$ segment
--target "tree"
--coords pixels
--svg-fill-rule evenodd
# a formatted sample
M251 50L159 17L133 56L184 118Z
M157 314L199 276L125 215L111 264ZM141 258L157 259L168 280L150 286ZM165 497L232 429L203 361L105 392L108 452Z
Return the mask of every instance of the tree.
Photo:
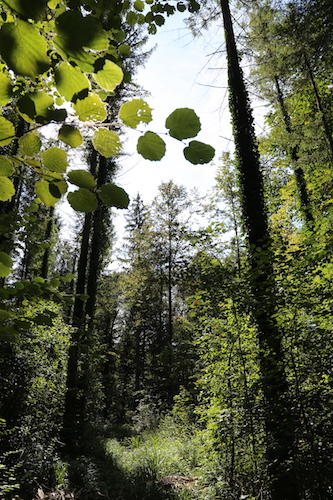
M263 391L265 398L265 416L267 456L269 475L271 479L271 492L274 500L296 499L300 497L296 477L296 466L294 454L295 430L294 418L291 409L282 344L282 333L275 319L277 297L272 263L273 259L263 192L263 184L258 150L255 138L251 110L238 57L228 0L221 0L227 50L230 102L238 164L243 216L248 238L250 269L249 277L253 296L252 311L258 326L259 356Z

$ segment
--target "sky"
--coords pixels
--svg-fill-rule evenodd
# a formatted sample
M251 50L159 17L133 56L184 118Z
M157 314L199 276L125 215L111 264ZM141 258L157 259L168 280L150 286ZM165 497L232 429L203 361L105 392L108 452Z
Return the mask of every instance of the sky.
M227 81L225 56L224 51L216 56L212 55L215 51L224 49L222 26L213 27L211 31L198 39L194 39L184 24L184 16L179 14L170 17L156 35L150 37L149 46L157 45L155 50L144 67L139 70L136 81L152 94L145 99L153 109L153 121L147 125L139 126L138 130L142 131L151 130L161 134L167 145L166 155L161 161L153 162L143 159L136 151L136 142L141 133L137 131L130 131L128 140L123 147L130 154L120 161L121 169L116 182L123 187L132 199L139 192L145 202L150 202L157 193L158 185L171 179L177 184L181 184L190 189L197 187L204 194L214 183L214 178L219 157L232 146L230 121L226 87ZM183 144L172 138L165 136L166 130L164 126L166 117L177 108L192 108L200 118L202 128L196 139L209 144L216 149L214 164L192 166L183 156Z

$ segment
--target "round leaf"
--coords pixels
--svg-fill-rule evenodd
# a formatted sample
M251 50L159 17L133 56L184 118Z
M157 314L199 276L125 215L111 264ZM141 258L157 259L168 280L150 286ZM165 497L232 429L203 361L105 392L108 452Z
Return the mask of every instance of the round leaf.
M87 189L83 188L79 188L78 190L74 192L68 193L67 197L68 201L74 210L87 213L96 210L98 206L98 201L96 196Z
M7 104L12 98L12 86L10 78L6 75L2 73L0 73L0 106L3 106Z
M6 156L2 155L0 155L0 176L11 176L14 172L14 168L12 163Z
M89 172L84 170L74 170L67 173L68 177L68 178L71 183L83 188L92 189L96 186L96 182L93 175Z
M99 196L103 202L107 207L115 207L120 209L124 209L128 207L129 203L129 197L125 190L115 185L110 183L102 186L99 190Z
M0 39L1 55L10 68L14 70L17 74L34 78L48 69L50 65L50 61L46 54L48 47L46 42L33 25L17 18L15 23L5 23L0 30Z
M38 181L35 185L35 191L37 196L45 205L50 206L54 206L57 201L58 203L59 199L59 198L53 196L50 191L50 183L44 180L40 181Z
M88 79L82 72L78 66L74 67L66 62L63 62L57 69L55 72L55 77L56 87L58 91L67 101L71 101L74 95L80 92L85 89L90 89L90 84Z
M135 10L142 12L144 10L144 6L145 6L143 1L141 0L135 0L134 5Z
M0 277L5 277L9 274L10 274L13 263L12 260L9 255L4 252L0 252Z
M97 95L93 94L82 100L78 100L74 106L76 113L81 121L103 121L107 117L107 113L105 109L105 105Z
M122 81L123 79L123 72L121 68L116 64L109 60L106 60L102 70L99 71L93 75L95 80L98 84L102 88L109 91L113 91L117 85L118 86Z
M201 126L199 118L193 110L188 108L179 108L169 115L169 116L166 120L165 126L169 129L169 134L176 139L181 140L188 138L195 137L201 129Z
M52 147L43 152L42 157L42 161L45 167L49 170L53 172L61 173L65 173L68 165L67 160L67 155L65 151L61 149L56 147Z
M0 117L0 146L3 146L8 144L14 139L15 135L15 130L13 124L8 120L2 117Z
M59 131L58 137L59 139L73 148L79 147L82 143L83 141L82 136L79 130L79 129L69 125L63 125Z
M140 122L149 123L152 119L152 110L144 100L140 99L134 99L123 104L120 109L119 113L119 117L125 125L135 129Z
M165 143L155 132L148 131L142 136L138 139L137 148L138 153L142 155L146 159L153 161L157 161L161 159L165 155L166 147Z
M122 146L119 137L116 133L105 128L100 128L94 133L93 142L94 148L102 155L105 157L113 156L120 153Z
M185 158L193 164L205 164L210 162L213 158L215 154L215 149L211 146L201 142L197 141L190 141L189 146L184 149L184 154Z
M0 176L0 201L5 201L10 200L15 193L15 189L13 184L11 180L9 178L4 176Z
M22 136L18 141L20 149L20 154L22 155L29 156L33 156L38 153L39 153L41 146L41 141L38 135L34 132L30 132Z

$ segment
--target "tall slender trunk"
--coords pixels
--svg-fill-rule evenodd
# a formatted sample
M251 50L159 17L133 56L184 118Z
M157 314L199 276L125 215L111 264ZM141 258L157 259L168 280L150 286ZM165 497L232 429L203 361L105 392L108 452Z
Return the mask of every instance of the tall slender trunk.
M311 227L314 220L311 208L307 187L303 169L298 165L299 156L298 155L298 147L294 145L290 147L289 151L292 162L294 167L294 171L296 180L301 207L307 224ZM291 136L292 134L291 120L286 107L278 76L276 74L274 78L278 99L280 107L283 117L287 133Z
M328 122L326 116L325 112L315 79L309 60L306 54L304 52L304 57L305 63L310 79L314 93L318 110L320 112L325 134L326 139L328 143L330 151L331 161L333 161L333 139L331 130Z
M259 159L259 154L254 132L252 113L237 52L228 0L220 0L223 17L228 60L229 92L229 101L233 122L233 128L238 162L239 178L242 194L242 210L248 238L250 269L249 277L252 293L252 312L258 326L259 357L262 387L264 396L264 414L266 433L266 452L272 500L296 500L300 498L295 470L294 449L295 427L288 395L288 385L285 372L285 362L281 344L282 334L276 322L276 306L277 298L272 264L273 259L268 228L267 216L263 192L263 183Z

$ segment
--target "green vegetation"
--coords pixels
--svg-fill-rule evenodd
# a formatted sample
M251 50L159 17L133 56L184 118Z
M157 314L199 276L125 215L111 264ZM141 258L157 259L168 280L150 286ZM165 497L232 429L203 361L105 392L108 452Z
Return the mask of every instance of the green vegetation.
M56 498L146 500L330 500L333 496L332 281L333 277L332 226L333 103L331 86L333 17L330 0L305 0L286 3L273 0L209 3L192 0L172 4L155 0L118 1L86 0L6 0L0 4L0 202L0 500ZM158 162L166 152L165 141L155 131L138 129L151 123L152 111L134 82L135 70L145 63L144 43L176 10L185 13L195 34L208 27L217 12L224 23L229 80L229 97L235 140L235 155L225 154L217 163L216 186L204 199L171 181L162 184L150 205L138 195L133 201L117 183L118 156L123 154L121 132L126 126L138 132L137 152L145 159ZM200 118L189 108L176 109L165 119L169 137L182 142L184 157L192 164L208 164L214 156L213 147L196 139L201 129ZM256 139L248 90L240 64L239 50L251 61L251 88L270 104L265 135ZM128 209L119 270L107 270L115 246L114 211ZM77 214L71 242L63 239L56 204L65 197ZM80 168L71 167L69 151L74 148L80 157ZM46 141L42 127L52 123L54 137ZM245 26L233 25L233 12ZM242 37L235 37L234 29L241 29Z

